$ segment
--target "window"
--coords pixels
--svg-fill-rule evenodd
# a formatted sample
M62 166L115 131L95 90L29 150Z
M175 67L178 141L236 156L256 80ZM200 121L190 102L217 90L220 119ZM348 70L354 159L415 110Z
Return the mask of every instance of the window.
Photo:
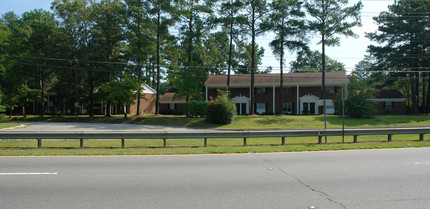
M256 94L266 94L267 93L267 89L265 88L256 88Z
M266 103L256 103L256 111L254 111L258 114L262 114L266 113Z
M289 87L291 88L283 88L283 94L293 94L293 88Z
M292 114L293 112L293 105L294 107L293 103L283 103L282 106L282 112L285 114Z
M393 109L394 107L394 102L384 102L384 109Z
M325 93L335 93L335 87L325 87Z
M170 103L169 106L169 110L175 110L176 108L176 104L174 103Z

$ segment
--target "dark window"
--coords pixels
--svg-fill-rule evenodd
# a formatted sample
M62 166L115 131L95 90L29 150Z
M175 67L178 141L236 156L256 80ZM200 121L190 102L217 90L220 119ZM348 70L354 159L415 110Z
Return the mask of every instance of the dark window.
M394 102L384 102L384 109L393 109L394 107Z
M325 87L325 93L335 93L335 87Z
M175 110L176 108L176 104L174 103L170 103L169 106L169 110Z
M289 88L283 88L283 94L293 94L293 88L291 87Z
M255 90L256 94L266 94L267 93L267 89L265 88L256 88L256 92Z

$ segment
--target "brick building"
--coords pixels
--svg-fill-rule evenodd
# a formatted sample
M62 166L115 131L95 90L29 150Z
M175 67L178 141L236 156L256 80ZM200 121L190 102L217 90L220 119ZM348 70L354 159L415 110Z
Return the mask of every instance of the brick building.
M323 101L321 97L322 73L288 73L284 75L282 102L282 106L279 105L280 79L280 74L255 74L254 84L255 92L254 105L256 114L277 114L282 107L283 114L312 115L323 114ZM230 93L232 101L236 104L237 110L239 115L250 114L250 83L251 79L249 74L230 75ZM349 81L344 72L327 72L325 81L326 87L325 94L327 114L334 114L334 101L338 92L347 85ZM205 92L206 102L217 96L217 89L226 89L227 79L227 75L214 75L209 77L205 83L206 88Z
M405 103L406 99L399 91L395 90L376 90L374 91L370 99L376 102L375 110L376 108L376 114L383 115L397 115L406 114L406 107Z

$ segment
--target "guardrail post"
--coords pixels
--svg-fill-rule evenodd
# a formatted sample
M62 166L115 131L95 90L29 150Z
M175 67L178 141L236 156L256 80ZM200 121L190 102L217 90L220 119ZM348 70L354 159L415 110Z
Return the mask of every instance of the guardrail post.
M247 138L243 138L243 146L247 146Z
M165 139L163 139L163 146L164 148L167 147L167 140Z
M38 148L42 148L42 139L38 138L37 141Z
M419 135L420 139L418 140L423 141L424 141L424 134L422 133L420 134Z
M353 138L353 142L356 143L357 143L358 139L357 141L358 138L358 135L354 135Z
M83 148L84 146L84 140L82 139L80 139L80 148Z
M121 139L121 148L125 148L125 139Z
M207 147L207 138L204 138L204 147Z
M282 143L280 144L285 145L285 137L282 137Z
M392 134L388 134L388 142L391 142L392 140Z
M322 144L322 136L318 136L318 144Z

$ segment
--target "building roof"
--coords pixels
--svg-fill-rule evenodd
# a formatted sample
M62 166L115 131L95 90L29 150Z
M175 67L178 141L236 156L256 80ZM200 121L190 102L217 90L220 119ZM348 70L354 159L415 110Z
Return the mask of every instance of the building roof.
M313 73L284 73L284 85L293 84L321 84L322 80L322 73L318 72ZM273 84L275 85L280 83L280 74L255 74L254 80L255 84ZM349 80L346 76L344 72L326 72L326 80L325 80L327 84L333 83L340 84L345 84L349 82ZM230 81L231 85L250 84L251 76L250 74L238 74L230 76ZM217 85L226 85L227 81L227 75L214 75L209 77L205 83L206 86Z
M164 94L160 99L160 103L185 103L186 101L185 97L181 98L177 97L175 98L176 93L172 92L168 92Z
M403 94L402 94L397 90L375 90L372 94L371 98L375 99L390 98L404 98Z

